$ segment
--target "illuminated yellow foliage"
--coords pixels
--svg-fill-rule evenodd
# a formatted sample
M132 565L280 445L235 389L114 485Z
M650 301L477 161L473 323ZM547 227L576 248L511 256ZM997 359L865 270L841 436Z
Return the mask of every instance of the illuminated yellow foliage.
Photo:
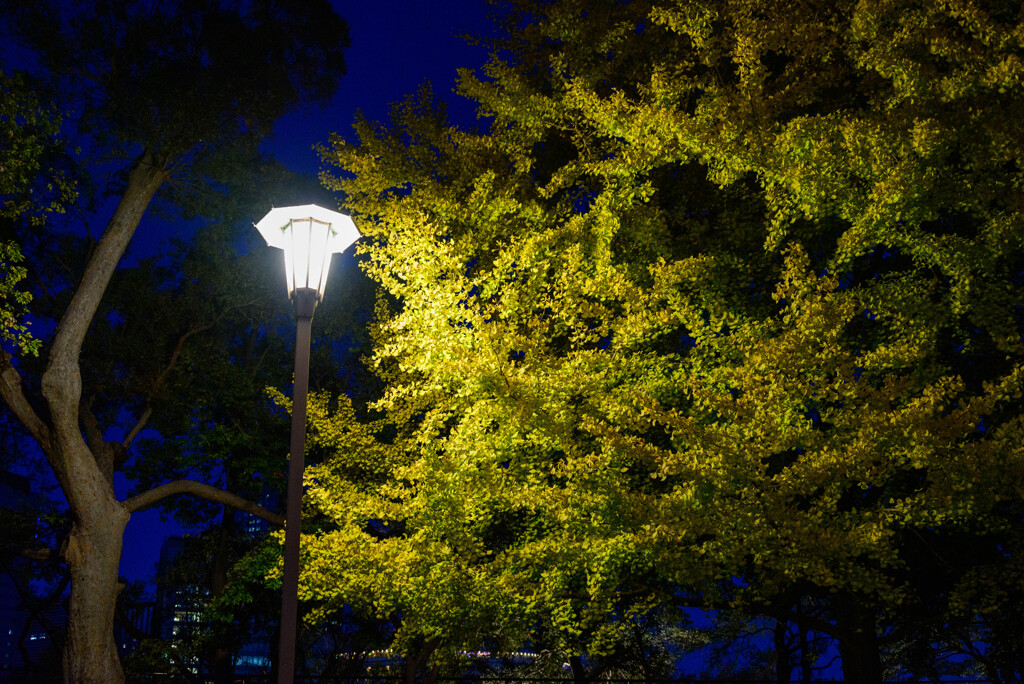
M615 4L570 0L535 7L514 48L477 73L461 73L460 91L478 102L489 130L475 133L449 126L426 91L397 107L388 127L359 122L353 143L335 135L321 155L340 172L325 175L369 235L367 269L397 305L379 315L373 361L388 386L378 405L387 422L361 426L349 408L315 414L314 428L338 455L310 476L310 498L336 525L305 542L304 591L328 612L344 602L404 618L403 635L441 636L452 649L478 645L483 636L519 644L536 625L545 624L567 653L603 654L613 650L624 616L687 594L714 606L745 602L756 607L795 586L847 592L895 605L906 595L900 539L908 529L995 524L1003 503L1024 493L1024 435L1018 410L1024 349L1014 307L1020 305L1022 140L1019 21L1015 10L988 11L968 2L667 2Z

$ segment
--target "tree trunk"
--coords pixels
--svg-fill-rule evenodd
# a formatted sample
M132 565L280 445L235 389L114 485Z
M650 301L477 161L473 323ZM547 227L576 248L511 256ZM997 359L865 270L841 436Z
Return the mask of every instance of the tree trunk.
M791 653L787 639L788 633L788 626L785 620L777 620L774 630L774 642L776 658L775 672L777 684L787 684L791 681L792 665Z
M839 645L843 671L843 681L849 684L883 684L883 675L876 630L876 621L874 611L865 605L854 596L842 594L835 597L835 608L839 638Z
M230 538L234 531L234 519L235 509L229 506L225 506L218 532L218 542L214 551L214 559L211 576L211 593L214 600L219 599L223 594L227 585L228 562L228 546ZM233 681L232 645L223 641L228 635L223 633L212 654L212 667L213 677L215 684L229 684ZM233 625L227 629L234 630Z
M273 628L271 636L270 661L270 668L266 682L277 682L280 668L279 666L278 649L275 647L279 644L280 638L280 621L276 619L273 623Z
M112 496L106 500L96 502L85 516L79 515L67 543L64 553L71 581L70 599L67 620L67 635L63 656L64 680L67 684L120 684L124 679L117 652L113 629L116 601L122 587L117 580L124 530L130 516Z
M422 646L418 649L413 657L406 657L404 680L408 684L415 684L418 675L422 670L424 682L431 676L431 672L428 668L429 659L441 642L440 637L434 637L425 641ZM432 678L436 680L436 672Z
M46 368L41 380L42 392L49 409L52 427L42 448L74 516L74 525L63 554L71 580L71 593L67 624L68 634L63 656L65 684L120 684L124 679L118 658L113 632L116 599L119 591L118 573L124 530L131 513L115 498L112 484L115 450L100 437L89 446L83 437L81 419L82 379L79 360L83 340L111 277L133 233L154 194L168 175L146 152L133 165L120 202L88 262L83 277L57 327Z
M586 684L588 681L588 674L580 656L570 656L569 659L570 668L574 684Z
M21 379L7 352L0 350L0 396L39 444L67 500L75 522L62 556L68 567L72 587L67 622L67 638L62 659L65 684L119 684L124 681L113 634L116 601L120 588L118 577L124 530L133 510L175 493L194 493L227 503L269 519L276 519L257 505L199 483L170 483L121 504L113 493L113 475L118 455L123 453L128 443L106 443L87 402L82 403L82 376L79 362L83 341L109 282L133 234L155 193L170 176L161 159L146 151L133 163L119 204L88 261L81 280L57 326L41 382L42 394L49 410L49 426L23 394Z
M809 642L808 629L801 624L799 627L799 648L801 656L801 684L810 684L812 677L813 658L810 649Z

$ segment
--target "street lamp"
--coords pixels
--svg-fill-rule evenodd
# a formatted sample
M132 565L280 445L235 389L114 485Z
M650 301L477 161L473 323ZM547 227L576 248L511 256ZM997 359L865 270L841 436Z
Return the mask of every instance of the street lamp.
M312 316L316 305L323 297L332 254L344 251L361 236L350 217L311 204L273 209L255 226L270 246L282 249L284 253L288 291L294 305L297 324L293 400L287 492L284 564L278 667L278 684L291 684L294 678L297 617L298 571L307 389Z

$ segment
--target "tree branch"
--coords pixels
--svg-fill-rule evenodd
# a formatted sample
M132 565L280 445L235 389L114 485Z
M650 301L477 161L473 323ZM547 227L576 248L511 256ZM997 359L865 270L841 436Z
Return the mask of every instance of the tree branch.
M259 301L254 299L244 303L227 307L210 321L189 330L180 336L167 364L154 381L148 394L145 410L128 433L122 442L122 446L127 448L145 426L152 414L152 410L149 401L162 387L170 374L174 369L188 339L193 336L211 329L219 323L227 315L233 311L253 304Z
M112 478L113 474L114 457L112 445L105 440L99 427L98 420L91 409L92 397L87 400L83 399L79 405L79 420L88 445L105 477Z
M81 280L59 321L53 340L46 368L41 380L42 394L49 406L53 447L48 455L51 466L72 510L78 515L85 510L95 510L91 502L106 497L110 487L83 438L79 421L79 405L82 394L82 379L79 361L83 341L111 277L146 209L157 190L168 174L147 150L133 165L119 203L103 235L89 259Z
M122 442L122 446L127 449L142 430L144 428L152 414L152 407L147 405L141 416L137 420L135 424L128 433Z
M280 516L251 501L233 493L222 490L207 484L191 480L176 480L157 487L127 500L123 504L124 508L130 513L152 505L167 497L184 494L188 494L227 505L260 518L276 526L284 526L284 519Z
M733 610L748 614L768 616L778 620L791 621L823 634L838 637L841 630L835 625L819 618L790 610L756 602L752 602L741 605L731 605L726 601L707 600L703 598L690 599L685 597L678 596L672 598L672 603L678 607L693 608L704 610Z
M11 362L12 358L10 353L0 350L0 396L18 419L45 451L49 448L51 437L50 429L38 415L24 395L21 377Z

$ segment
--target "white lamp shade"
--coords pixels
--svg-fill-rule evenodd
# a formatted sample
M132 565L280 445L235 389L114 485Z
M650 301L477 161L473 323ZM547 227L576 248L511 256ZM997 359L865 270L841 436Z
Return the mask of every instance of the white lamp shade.
M359 238L360 234L351 218L341 213L310 204L306 205L273 209L255 226L270 246L283 249L285 258L287 285L290 294L301 288L316 289L319 299L323 296L332 254L344 251Z

